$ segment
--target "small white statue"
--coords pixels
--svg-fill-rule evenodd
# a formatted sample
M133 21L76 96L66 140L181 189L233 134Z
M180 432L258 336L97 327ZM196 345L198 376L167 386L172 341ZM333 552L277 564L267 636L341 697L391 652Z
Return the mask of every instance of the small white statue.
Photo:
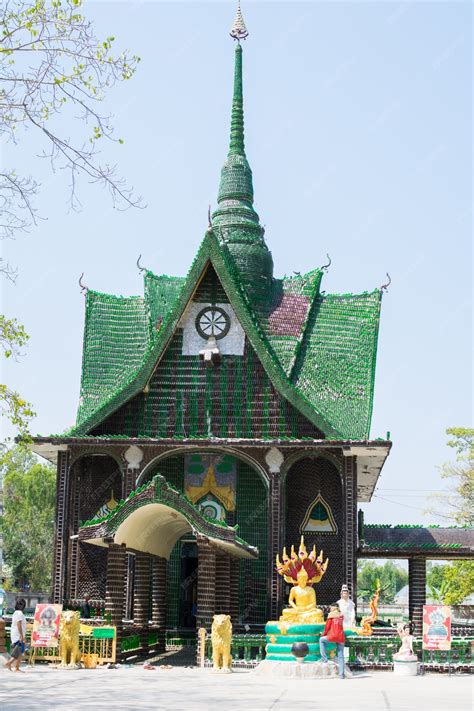
M341 597L337 604L338 604L340 610L344 617L343 624L344 629L350 629L356 627L356 621L355 604L351 599L349 595L349 589L347 584L343 584L341 590Z
M396 661L417 661L417 657L413 651L413 637L411 633L410 623L403 623L398 626L397 630L402 643L398 652L393 655L393 659Z

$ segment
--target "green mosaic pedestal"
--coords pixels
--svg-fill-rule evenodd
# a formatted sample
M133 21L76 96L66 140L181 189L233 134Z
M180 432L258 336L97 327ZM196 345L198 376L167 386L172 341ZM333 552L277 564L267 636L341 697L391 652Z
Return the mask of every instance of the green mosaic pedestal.
M320 661L321 657L320 653L319 642L321 636L324 630L325 624L295 624L287 627L283 622L272 621L267 623L265 628L266 636L266 659L271 661L288 662L295 662L295 658L291 651L292 645L296 642L304 642L308 644L309 652L305 658L303 663ZM327 647L328 656L331 657L335 654L336 644L328 642Z

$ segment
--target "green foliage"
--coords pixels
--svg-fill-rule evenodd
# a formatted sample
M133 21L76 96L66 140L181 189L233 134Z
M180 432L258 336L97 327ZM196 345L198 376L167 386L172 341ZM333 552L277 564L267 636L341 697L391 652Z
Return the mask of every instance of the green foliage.
M427 582L431 597L433 601L449 605L459 605L470 595L474 593L474 561L463 561L465 560L443 565L434 565L428 570L427 577Z
M27 432L29 420L34 414L31 405L22 398L18 392L12 390L5 384L0 383L0 415L10 421L13 425L17 427L20 433L23 437L27 437ZM21 354L21 349L28 341L28 336L22 325L19 324L16 319L7 319L4 315L0 315L0 343L3 350L3 354L5 358L18 358Z
M380 599L381 603L389 604L393 603L396 593L408 583L408 574L404 569L396 565L391 561L387 561L382 565L372 561L359 561L357 581L358 599L368 602L379 586L380 588Z
M3 479L4 505L4 514L0 521L0 528L3 538L5 560L11 571L12 578L18 585L28 583L33 590L48 590L51 585L52 557L55 507L55 487L56 473L52 466L38 463L38 458L23 446L17 446L6 452L0 460L0 475Z
M452 436L455 438L448 441L447 445L456 449L457 453L462 456L469 454L472 458L474 455L474 429L466 428L448 428L446 431L447 434Z
M447 590L443 601L449 605L453 605L460 604L465 598L474 593L474 561L457 561L446 567L444 575L446 581L449 585L449 589Z
M436 502L429 512L456 524L474 526L474 429L464 428L450 428L445 432L453 438L447 441L447 445L456 450L456 461L443 464L440 468L442 478L449 479L451 484L450 490L445 494L441 494L431 497Z

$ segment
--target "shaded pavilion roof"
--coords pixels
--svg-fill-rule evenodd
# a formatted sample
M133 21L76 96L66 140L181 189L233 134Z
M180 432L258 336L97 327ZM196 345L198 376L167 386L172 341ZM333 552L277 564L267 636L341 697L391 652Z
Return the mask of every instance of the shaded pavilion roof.
M449 559L453 558L474 559L474 527L425 527L417 525L406 525L392 526L388 524L382 525L364 524L362 537L360 533L359 556L364 557L393 558L405 558L417 555L422 555L428 558Z

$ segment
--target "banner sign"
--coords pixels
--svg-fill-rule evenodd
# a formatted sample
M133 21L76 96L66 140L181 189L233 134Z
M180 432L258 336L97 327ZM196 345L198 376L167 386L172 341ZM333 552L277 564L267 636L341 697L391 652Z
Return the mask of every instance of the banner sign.
M57 647L58 645L60 619L62 610L62 605L56 604L37 604L35 610L31 640L31 647Z
M451 648L451 607L442 605L425 605L423 608L423 650L436 650L449 651Z

